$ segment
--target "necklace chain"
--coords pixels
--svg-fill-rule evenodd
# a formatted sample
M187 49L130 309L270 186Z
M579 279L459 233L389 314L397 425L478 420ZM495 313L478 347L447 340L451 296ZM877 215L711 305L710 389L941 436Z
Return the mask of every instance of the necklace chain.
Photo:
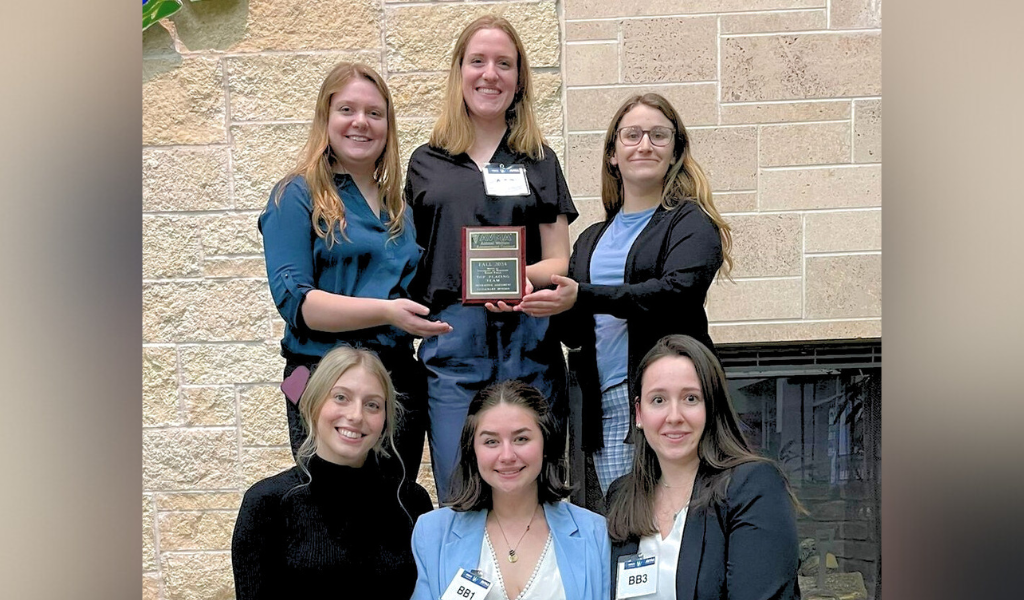
M522 536L514 547L510 544L501 524L496 512L492 511L496 522L509 549L507 558L510 563L515 563L518 559L516 552L518 547L521 543L529 531L536 516L537 510L535 509L527 526Z

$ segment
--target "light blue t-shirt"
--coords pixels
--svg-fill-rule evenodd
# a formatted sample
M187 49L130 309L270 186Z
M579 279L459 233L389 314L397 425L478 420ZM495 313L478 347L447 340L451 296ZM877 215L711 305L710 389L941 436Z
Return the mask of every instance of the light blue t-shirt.
M633 213L618 211L596 246L590 263L590 282L596 285L620 286L624 284L624 273L627 256L634 242L651 218L657 207ZM628 333L626 321L606 314L595 314L596 352L598 373L602 392L626 380L628 373Z

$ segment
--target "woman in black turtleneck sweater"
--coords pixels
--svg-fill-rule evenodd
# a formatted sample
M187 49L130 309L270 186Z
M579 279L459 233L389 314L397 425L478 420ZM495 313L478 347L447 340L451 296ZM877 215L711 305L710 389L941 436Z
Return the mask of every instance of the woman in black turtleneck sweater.
M414 482L404 480L399 461L381 461L378 457L394 451L393 438L397 409L392 381L375 354L340 346L326 355L319 364L300 399L300 411L310 433L298 451L296 467L252 485L243 498L232 541L232 560L237 600L281 598L309 592L326 592L351 597L410 597L417 576L409 542L415 520L433 507L425 490Z

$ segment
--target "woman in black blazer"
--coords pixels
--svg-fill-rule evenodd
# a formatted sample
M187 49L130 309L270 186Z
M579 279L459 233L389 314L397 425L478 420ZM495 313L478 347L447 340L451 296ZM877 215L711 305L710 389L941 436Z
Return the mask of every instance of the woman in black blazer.
M742 600L797 599L798 542L794 513L801 508L780 469L772 462L753 453L741 432L727 393L724 372L714 355L698 341L686 335L671 335L661 339L639 363L639 394L635 402L635 427L632 434L636 449L632 472L614 481L608 495L608 528L612 543L612 598L634 597L648 599L703 600ZM656 559L653 567L631 562L639 554Z

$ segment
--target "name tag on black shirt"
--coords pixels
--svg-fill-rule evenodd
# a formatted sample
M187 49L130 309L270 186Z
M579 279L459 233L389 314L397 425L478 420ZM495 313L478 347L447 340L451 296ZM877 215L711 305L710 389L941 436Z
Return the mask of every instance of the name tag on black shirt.
M506 166L499 164L488 163L484 165L483 174L486 194L490 196L529 196L530 192L525 166L516 164Z

